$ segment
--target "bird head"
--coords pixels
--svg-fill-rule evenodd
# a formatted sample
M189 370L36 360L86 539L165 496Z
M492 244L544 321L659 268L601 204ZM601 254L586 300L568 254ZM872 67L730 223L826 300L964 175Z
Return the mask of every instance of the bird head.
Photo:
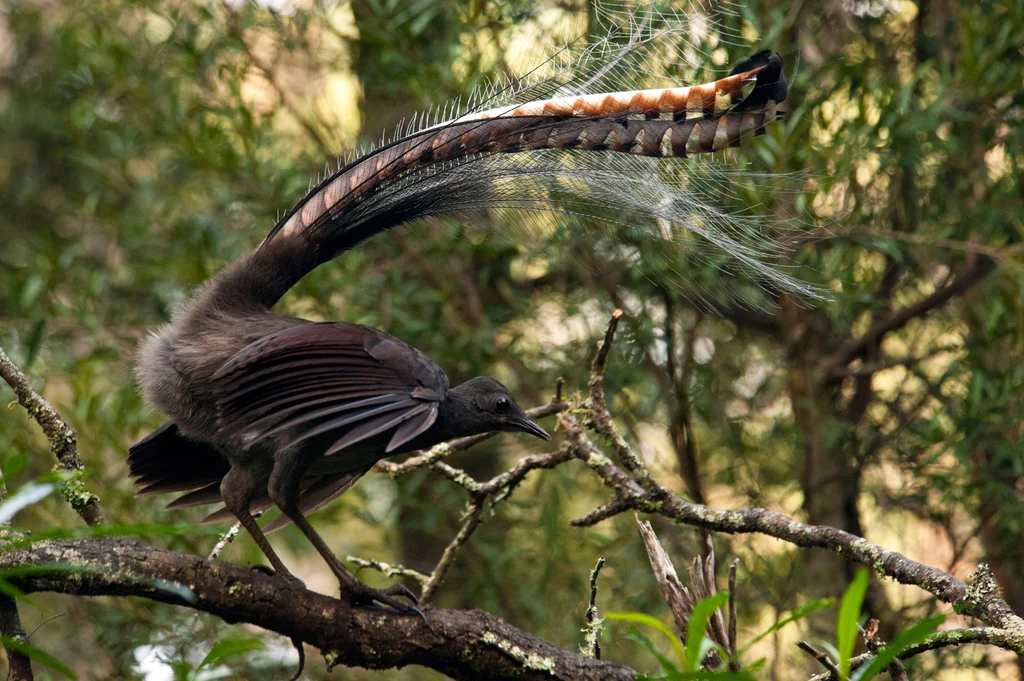
M550 435L527 416L505 386L498 381L488 377L476 377L450 390L449 395L457 405L459 422L474 433L494 431L513 432L525 432L545 440L550 440Z

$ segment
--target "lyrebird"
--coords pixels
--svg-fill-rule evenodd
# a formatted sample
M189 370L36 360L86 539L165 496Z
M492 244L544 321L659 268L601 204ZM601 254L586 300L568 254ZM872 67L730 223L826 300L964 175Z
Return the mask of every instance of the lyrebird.
M278 574L290 576L251 513L275 505L284 513L267 530L290 521L299 527L331 567L349 600L409 608L394 596L412 596L400 587L379 591L361 584L341 563L304 516L342 494L380 458L429 446L459 436L496 430L525 432L547 439L547 433L528 419L504 386L491 378L476 378L452 388L443 371L423 353L378 330L346 322L317 323L273 313L269 309L308 272L378 233L422 216L495 206L551 210L599 218L602 207L612 206L638 221L676 221L680 192L653 167L646 176L610 163L579 161L625 153L644 158L678 158L737 146L742 138L763 132L788 94L780 56L762 51L737 66L729 76L705 85L586 94L599 79L579 79L579 92L563 82L551 97L476 110L407 135L352 162L321 182L277 224L261 246L219 272L142 347L138 376L147 400L172 420L132 448L128 466L144 493L187 492L170 507L225 503L209 520L236 517L260 546ZM695 230L719 247L731 250L730 234L709 223ZM762 266L737 243L733 256ZM557 192L558 204L546 192Z

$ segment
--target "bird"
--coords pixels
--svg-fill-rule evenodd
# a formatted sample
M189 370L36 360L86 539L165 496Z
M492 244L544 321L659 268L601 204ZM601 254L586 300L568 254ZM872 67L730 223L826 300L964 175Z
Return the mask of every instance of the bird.
M276 223L264 242L217 273L140 347L136 378L149 405L170 417L164 425L130 448L127 464L141 495L183 492L168 508L224 503L205 523L234 518L246 529L281 578L295 580L268 540L265 533L294 522L327 563L350 601L417 611L415 596L401 585L376 590L355 579L305 517L346 491L379 460L468 435L496 431L530 434L547 441L549 434L525 414L508 389L494 378L478 377L453 387L442 369L422 352L380 330L346 321L314 322L271 311L273 307L304 275L378 234L421 217L482 208L511 207L525 214L544 209L566 216L600 219L604 208L628 209L631 222L684 221L701 206L660 174L658 165L628 165L617 160L631 157L652 162L720 151L761 133L778 117L789 92L780 55L765 49L742 61L725 77L708 84L635 90L593 91L615 74L610 65L595 62L589 72L553 82L494 89L464 112L404 134L327 175ZM685 226L783 286L792 283L710 220ZM253 513L275 506L283 513L262 530ZM549 95L539 99L514 100L538 92Z

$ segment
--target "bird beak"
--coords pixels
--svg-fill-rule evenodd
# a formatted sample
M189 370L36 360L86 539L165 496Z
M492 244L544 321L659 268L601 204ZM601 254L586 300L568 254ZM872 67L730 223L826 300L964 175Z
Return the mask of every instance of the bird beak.
M519 430L533 435L544 440L550 440L551 436L542 428L531 420L524 416L516 419L515 424Z

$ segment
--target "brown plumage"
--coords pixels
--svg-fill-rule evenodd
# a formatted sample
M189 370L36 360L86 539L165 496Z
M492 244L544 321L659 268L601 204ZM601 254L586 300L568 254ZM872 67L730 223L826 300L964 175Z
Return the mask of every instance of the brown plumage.
M443 371L423 353L378 330L346 322L316 323L268 311L304 274L361 241L398 224L454 206L486 207L494 201L487 184L501 178L494 169L449 182L452 165L466 158L557 149L573 155L615 151L645 156L684 156L736 145L744 135L760 133L788 92L779 56L763 51L737 67L733 75L706 86L556 98L499 111L486 111L417 132L357 160L320 184L280 221L260 247L221 271L141 349L137 376L148 401L173 420L133 447L127 463L143 494L188 492L171 504L171 508L225 502L208 520L237 517L281 575L289 575L251 513L276 505L284 513L268 530L293 521L316 547L351 597L403 607L393 591L380 592L363 586L347 571L307 521L304 515L342 494L380 458L426 447L459 436L498 430L525 432L547 439L547 434L526 417L504 386L490 378L476 378L452 389ZM514 173L528 177L532 171L526 164Z
M555 98L465 115L445 125L428 128L385 147L341 170L300 203L275 229L287 235L306 231L374 190L379 183L423 166L472 155L559 149L624 152L644 156L684 157L738 146L743 136L763 134L767 123L777 118L776 106L787 98L788 89L779 54L763 51L736 66L728 77L703 85ZM743 97L743 86L753 86L747 97Z

